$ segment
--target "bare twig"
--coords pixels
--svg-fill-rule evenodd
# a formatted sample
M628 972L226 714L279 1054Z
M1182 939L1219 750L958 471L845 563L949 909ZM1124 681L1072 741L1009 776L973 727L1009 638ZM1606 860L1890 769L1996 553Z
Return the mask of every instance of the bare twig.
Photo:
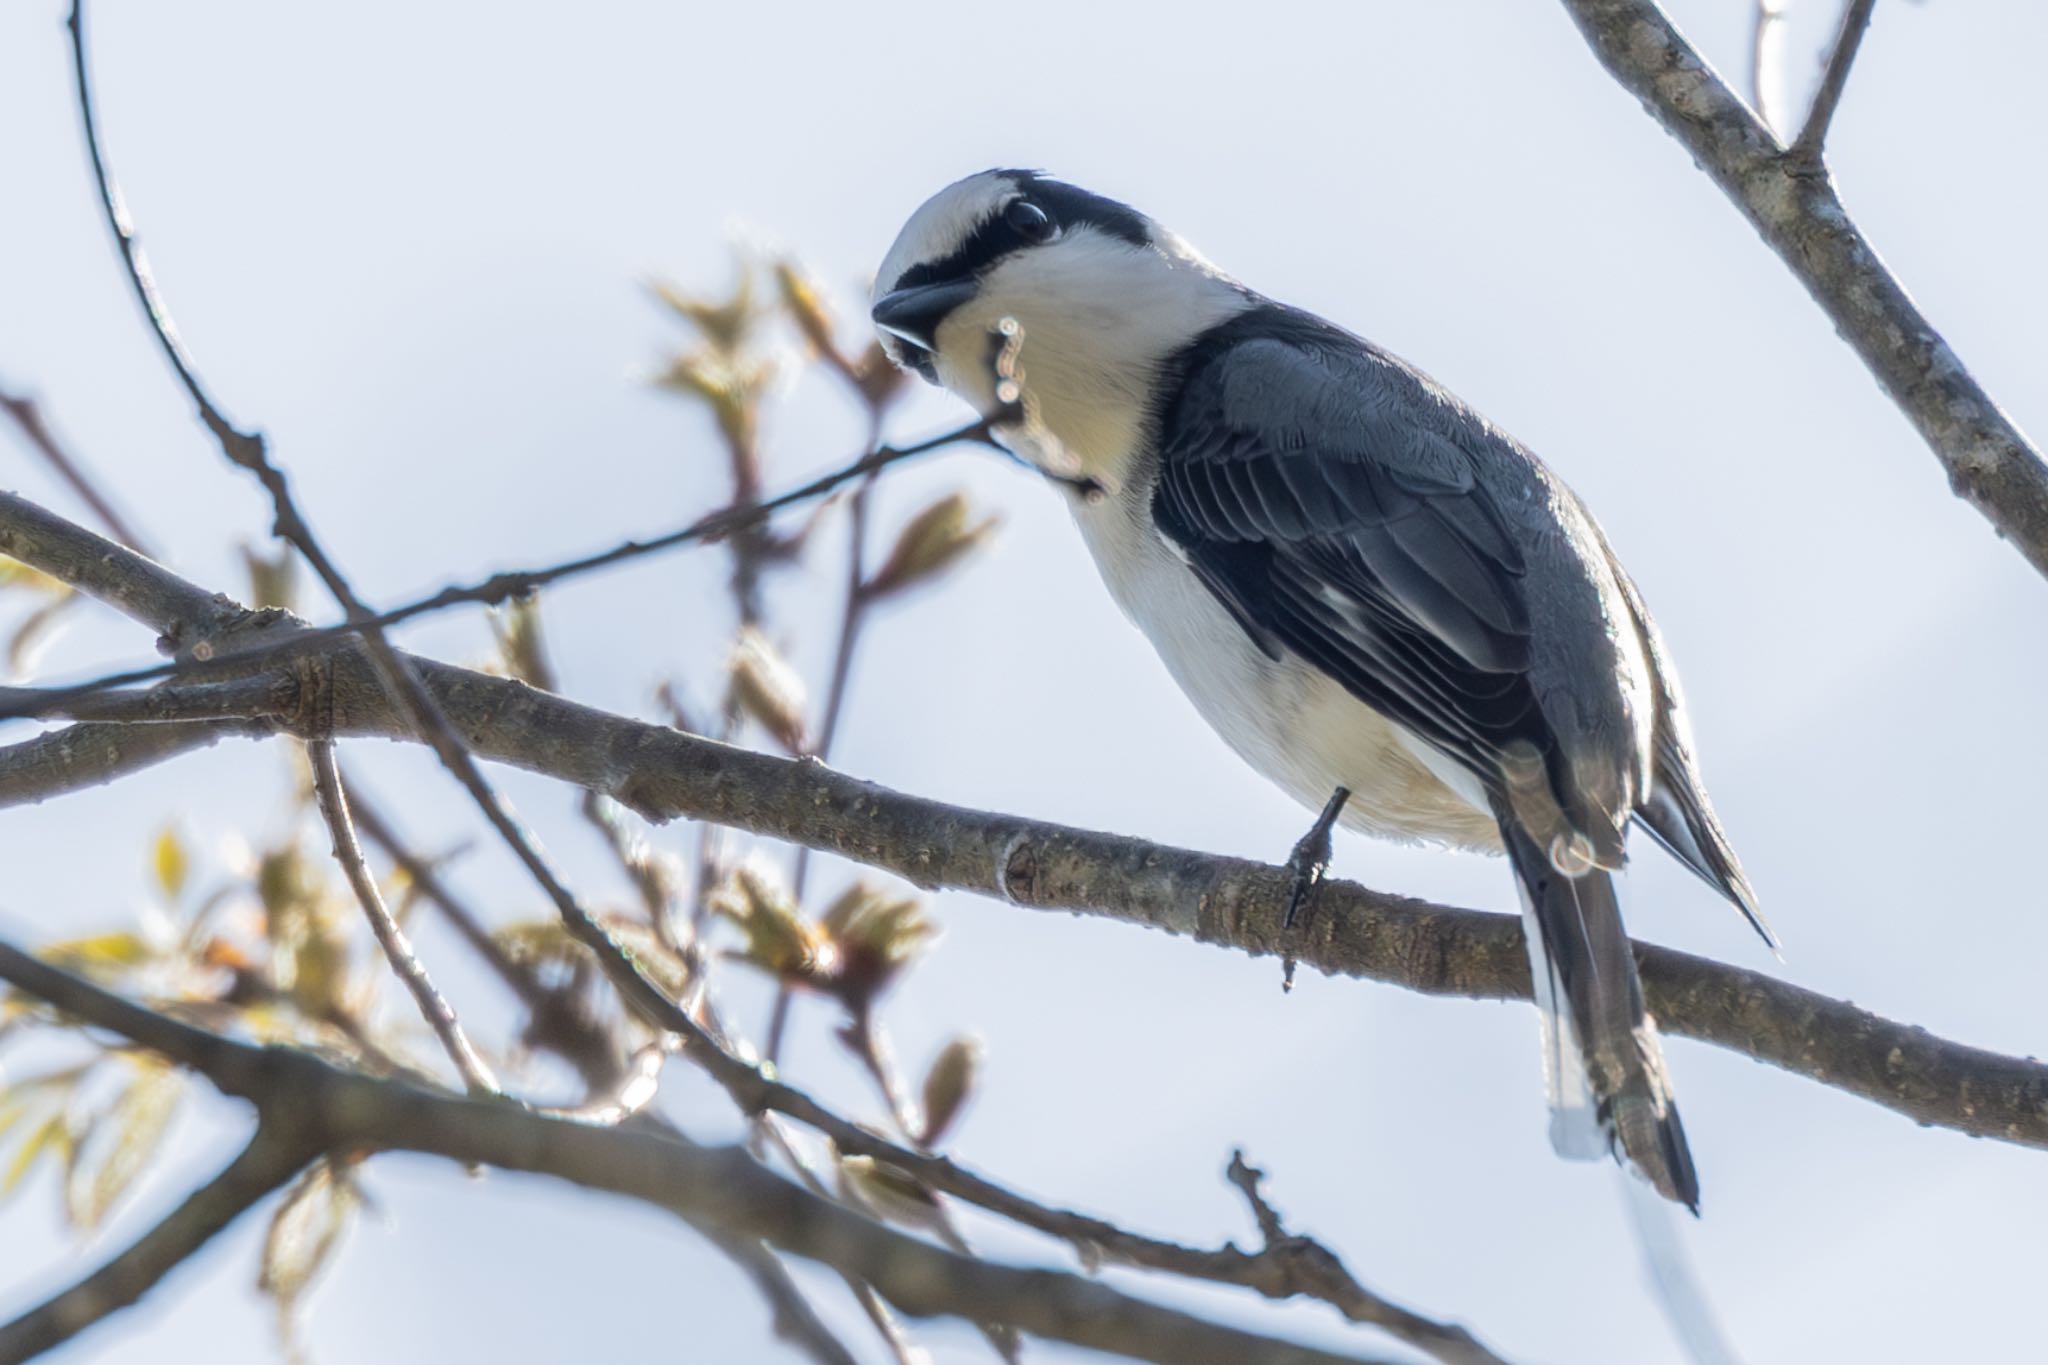
M1795 275L1933 450L1956 492L1978 510L2038 571L2048 575L2048 463L1937 333L1853 222L1828 177L1778 143L1652 0L1563 0L1598 57L1623 88L1639 99L1735 203Z
M747 1275L771 1306L773 1333L805 1353L817 1365L859 1365L857 1360L812 1307L789 1270L774 1250L760 1240L726 1236L717 1239L722 1250Z
M821 761L828 759L838 729L851 676L852 665L870 604L866 588L866 548L871 492L878 470L856 485L848 510L848 557L841 612L821 723L810 753ZM770 1062L779 1059L794 996L791 985L786 980L778 985L763 1051ZM806 888L812 852L807 845L798 845L791 873L791 897L801 906ZM872 452L881 448L881 408L871 408L867 447ZM852 366L833 349L836 370L859 388Z
M17 1365L64 1343L113 1314L134 1304L168 1274L268 1195L286 1185L318 1152L314 1149L260 1127L254 1139L221 1173L192 1193L172 1213L82 1281L0 1327L0 1365Z
M403 605L330 626L305 628L293 636L289 650L258 643L242 649L211 651L172 663L111 673L71 688L45 690L48 705L58 705L114 687L225 668L244 668L278 660L323 642L397 624L465 603L494 605L563 580L691 543L720 538L741 526L754 524L785 508L812 501L891 464L960 443L988 443L986 423L975 422L905 446L889 446L784 493L742 509L726 509L704 516L677 530L643 541L626 541L601 552L537 568L502 572L468 585L454 585ZM225 617L217 608L199 609L149 596L160 586L132 560L66 580L130 615L157 625L175 648L248 628L247 610ZM35 505L16 495L0 491L0 509L15 514L0 520L21 521ZM0 705L0 721L44 712ZM168 635L174 620L183 620L194 639ZM0 552L18 556L0 539Z
M143 540L121 516L86 473L82 465L55 437L35 400L25 395L12 395L0 389L0 407L16 425L30 445L74 491L112 535L126 546L140 554L153 555Z
M381 892L367 867L355 833L331 741L315 739L307 744L317 801L329 829L335 856L390 966L412 996L418 1008L471 1092L481 1095L497 1094L498 1085L490 1069L464 1034L455 1011L433 983L405 933L385 905Z
M292 1131L323 1149L404 1150L539 1174L633 1198L690 1220L744 1234L866 1280L904 1312L1001 1323L1035 1335L1167 1365L1196 1360L1228 1360L1243 1365L1356 1365L1360 1358L1277 1340L1161 1307L1068 1273L993 1264L920 1242L810 1193L762 1167L741 1147L702 1148L671 1134L566 1122L498 1101L476 1100L344 1072L307 1052L249 1047L156 1014L0 942L0 978L94 1027L107 1029L199 1072L226 1094L255 1103L260 1120L292 1121Z
M1821 166L1825 140L1874 9L1875 0L1846 0L1839 32L1813 101L1807 120L1790 150L1792 156L1816 171Z
M530 1017L521 1037L526 1045L555 1052L577 1070L592 1097L615 1090L623 1073L619 1046L606 1029L581 1008L569 992L547 985L529 966L513 959L484 925L480 916L458 897L432 864L408 848L388 819L358 786L345 780L343 789L360 831L400 869L419 896L442 914L446 921L525 1006Z
M152 324L152 332L206 425L237 463L248 463L252 457L261 460L261 437L241 431L228 421L202 386L165 305L104 160L92 98L85 37L84 0L73 0L66 23L71 40L78 109L103 212L126 266L125 273L138 300Z
M292 715L297 695L296 679L287 674L261 673L217 682L169 683L150 689L125 689L79 694L69 689L0 686L0 705L47 718L143 724L173 724L230 719L281 719Z
M1247 1164L1241 1151L1233 1151L1225 1177L1243 1194L1264 1244L1259 1252L1247 1255L1232 1244L1218 1251L1202 1251L1156 1243L1127 1248L1127 1259L1152 1268L1252 1287L1271 1298L1308 1297L1330 1304L1351 1321L1370 1324L1449 1365L1503 1365L1500 1359L1462 1326L1434 1321L1377 1295L1358 1282L1335 1253L1315 1239L1291 1233L1259 1189L1265 1173Z

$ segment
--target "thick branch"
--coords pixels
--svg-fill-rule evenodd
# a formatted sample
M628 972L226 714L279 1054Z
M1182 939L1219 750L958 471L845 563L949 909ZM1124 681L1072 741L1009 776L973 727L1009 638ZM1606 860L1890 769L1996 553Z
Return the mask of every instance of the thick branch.
M112 782L183 753L212 745L224 738L239 736L264 737L277 733L274 723L258 719L146 725L92 724L74 725L0 748L0 808L37 803L56 796Z
M1957 494L1967 500L2040 571L2048 575L2048 462L1955 356L1851 220L1825 170L1801 149L1784 150L1652 0L1563 0L1607 70L1684 146L1794 273L1936 454ZM1846 75L1848 50L1838 45L1836 67ZM1809 121L1809 135L1826 129Z
M925 800L839 774L815 762L783 759L602 712L509 680L425 660L412 661L472 752L611 796L654 820L689 817L799 843L896 873L919 886L974 891L1026 908L1079 912L1133 923L1264 956L1288 952L1324 973L1381 980L1427 994L1528 999L1528 974L1518 918L1449 908L1331 880L1319 893L1323 913L1294 940L1280 929L1290 876L1272 866ZM1651 1008L1667 1031L1717 1044L1884 1105L1918 1122L2032 1146L2048 1146L2048 1066L1954 1043L1771 977L1650 945L1637 946ZM343 653L331 660L333 733L416 738L361 658ZM60 578L94 546L125 554L95 534L34 508L41 521L65 528L62 544L42 536L29 563ZM212 606L221 601L141 560L149 573L171 578L177 596ZM0 549L6 545L14 506L0 494Z
M268 1195L286 1185L313 1156L316 1150L260 1129L246 1149L215 1178L191 1194L179 1207L129 1247L82 1281L0 1327L0 1365L16 1365L65 1342L105 1318L134 1304L163 1278Z
M223 594L210 593L142 555L89 532L17 494L0 489L0 552L44 571L155 630L170 646L188 645L246 625L254 614Z
M331 1149L406 1150L556 1177L587 1188L614 1192L854 1274L913 1316L952 1315L976 1322L1000 1322L1036 1335L1165 1365L1226 1359L1244 1365L1336 1365L1356 1358L1274 1340L1144 1302L1073 1274L988 1263L925 1244L801 1189L757 1163L742 1147L703 1148L672 1136L626 1128L604 1128L550 1118L505 1102L463 1098L341 1071L307 1052L248 1047L166 1019L0 943L0 977L74 1016L195 1068L226 1093L255 1103L262 1121L283 1125L286 1136Z

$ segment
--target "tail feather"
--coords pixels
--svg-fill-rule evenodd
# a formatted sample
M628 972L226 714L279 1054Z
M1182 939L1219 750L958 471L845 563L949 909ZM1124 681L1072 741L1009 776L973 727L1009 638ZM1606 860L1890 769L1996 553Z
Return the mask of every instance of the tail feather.
M1544 1019L1546 1070L1552 1107L1551 1136L1559 1154L1580 1160L1613 1151L1667 1198L1698 1211L1698 1182L1651 1019L1647 1014L1612 875L1597 866L1574 878L1558 871L1512 817L1502 818L1503 838L1520 885L1536 1000Z

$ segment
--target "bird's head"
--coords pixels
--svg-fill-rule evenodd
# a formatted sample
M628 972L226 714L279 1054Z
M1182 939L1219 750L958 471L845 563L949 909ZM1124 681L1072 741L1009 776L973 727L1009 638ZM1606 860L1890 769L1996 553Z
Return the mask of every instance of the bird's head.
M941 190L910 217L877 272L872 315L890 358L987 412L994 407L994 378L989 364L991 331L1006 317L1022 327L1025 388L1041 419L1089 472L1116 477L1147 411L1160 363L1208 328L1247 306L1247 295L1176 235L1127 205L1033 171L991 169Z

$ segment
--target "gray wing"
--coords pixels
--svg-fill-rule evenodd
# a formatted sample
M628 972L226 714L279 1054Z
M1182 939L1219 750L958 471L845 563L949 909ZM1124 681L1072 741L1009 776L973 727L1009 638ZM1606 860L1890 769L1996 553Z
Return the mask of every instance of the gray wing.
M1618 866L1634 784L1625 774L1643 765L1618 723L1588 724L1585 716L1619 699L1580 696L1556 661L1557 641L1537 638L1560 619L1602 618L1596 586L1578 581L1579 602L1544 604L1530 590L1576 570L1559 535L1530 530L1540 465L1407 365L1311 315L1267 305L1217 330L1185 358L1181 378L1159 414L1160 470L1153 497L1156 522L1206 584L1268 653L1292 651L1471 771L1497 796L1504 795L1504 774L1534 755L1560 812L1610 866ZM1586 734L1605 738L1616 779L1586 790ZM1483 470L1482 458L1510 466Z
M1643 825L1667 851L1733 902L1773 951L1780 945L1761 913L1753 890L1707 796L1692 750L1691 728L1677 678L1661 636L1637 588L1602 539L1610 567L1623 594L1650 663L1656 706L1650 786L1637 811Z
M1629 817L1638 816L1661 844L1738 906L1768 942L1773 941L1697 775L1678 685L1648 612L1591 518L1531 454L1399 359L1311 315L1267 304L1213 333L1188 355L1157 417L1161 458L1153 514L1205 584L1267 653L1294 652L1467 768L1501 798L1504 766L1535 753L1559 808L1607 866L1618 866Z

